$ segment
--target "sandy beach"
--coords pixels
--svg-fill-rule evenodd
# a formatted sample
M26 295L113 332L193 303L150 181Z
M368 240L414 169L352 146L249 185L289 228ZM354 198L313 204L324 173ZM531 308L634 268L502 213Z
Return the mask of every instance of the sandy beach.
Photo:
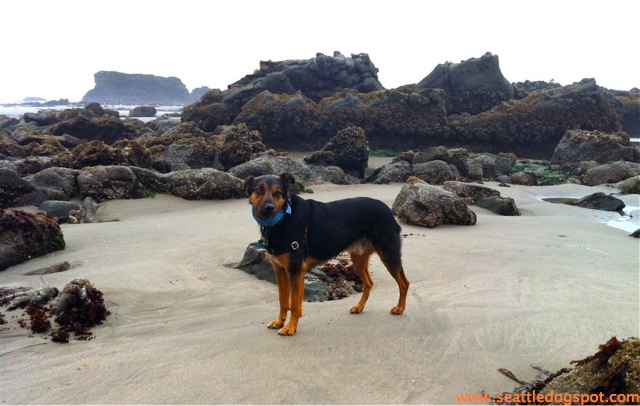
M514 198L522 216L504 217L471 205L478 218L476 226L444 226L432 229L403 225L403 261L411 285L405 314L399 317L388 314L397 299L397 287L376 256L372 262L373 291L363 314L348 314L358 295L337 301L306 303L296 336L282 337L265 326L278 312L277 286L224 265L240 261L247 245L260 237L246 200L212 201L187 201L163 194L148 199L106 202L97 213L100 223L62 226L67 249L3 270L0 286L62 287L75 277L87 278L102 291L111 314L104 324L93 329L95 340L57 344L19 328L0 331L1 403L6 404L400 404L456 404L455 394L510 391L516 384L496 370L507 368L524 380L537 375L531 364L554 371L594 352L613 335L620 339L639 335L639 240L628 236L628 232L602 224L593 210L545 202L540 197L581 197L608 188L573 185L498 188L502 195ZM402 184L342 186L327 184L313 187L314 193L302 197L325 201L354 196L371 196L391 205ZM26 277L25 272L64 261L71 262L71 269L62 273ZM629 206L640 206L637 195L621 197Z

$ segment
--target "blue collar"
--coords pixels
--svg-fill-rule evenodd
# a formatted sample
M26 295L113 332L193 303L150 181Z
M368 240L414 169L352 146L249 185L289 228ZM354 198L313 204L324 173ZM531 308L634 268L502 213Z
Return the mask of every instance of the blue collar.
M281 210L272 217L266 220L262 220L255 215L253 208L251 209L253 217L258 224L262 227L271 227L275 225L280 222L283 218L285 214L291 214L291 207L288 201L287 205Z

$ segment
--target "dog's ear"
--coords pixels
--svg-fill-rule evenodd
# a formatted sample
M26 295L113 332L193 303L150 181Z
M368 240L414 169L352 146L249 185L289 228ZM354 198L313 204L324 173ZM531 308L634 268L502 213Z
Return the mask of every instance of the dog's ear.
M282 172L279 176L285 188L285 195L289 196L289 191L290 191L295 182L295 178L294 177L291 173L287 172Z
M253 187L254 180L254 176L250 176L246 178L244 182L244 189L247 196L248 197L251 195Z

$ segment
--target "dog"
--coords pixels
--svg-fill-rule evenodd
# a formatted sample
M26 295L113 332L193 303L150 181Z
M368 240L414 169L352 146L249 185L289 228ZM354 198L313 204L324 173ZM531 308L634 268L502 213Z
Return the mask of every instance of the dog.
M397 283L400 291L398 303L390 310L393 315L400 315L405 311L407 291L410 283L404 272L401 259L401 229L389 207L381 201L365 197L350 198L326 203L301 198L292 192L295 179L291 173L245 178L244 188L252 208L252 215L260 226L261 236L258 246L265 248L275 274L278 288L280 308L277 318L268 323L268 328L279 329L279 335L289 336L295 334L302 311L302 303L304 295L304 278L307 270L336 256L344 251L348 251L355 269L363 284L363 291L359 302L349 310L355 314L363 312L373 284L368 268L370 256L375 252ZM289 324L284 324L290 310Z

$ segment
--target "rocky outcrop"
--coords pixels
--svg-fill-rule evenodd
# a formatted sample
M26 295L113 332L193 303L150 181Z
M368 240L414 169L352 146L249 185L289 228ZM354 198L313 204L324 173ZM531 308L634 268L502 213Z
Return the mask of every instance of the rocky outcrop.
M622 104L621 121L623 131L627 133L631 137L640 137L640 89L635 88L629 91L622 91L612 90L612 92Z
M104 142L110 144L122 139L130 139L136 137L136 131L132 126L122 121L118 117L111 114L105 114L97 117L94 113L79 113L70 117L62 115L62 120L51 129L51 134L58 135L68 134L74 137L85 140L99 140ZM77 111L83 109L73 109Z
M270 61L261 61L259 70L229 86L230 91L240 93L252 93L257 94L264 90L277 94L292 93L299 91L307 97L317 102L344 89L353 89L365 93L384 89L378 80L378 70L374 65L367 54L353 54L348 58L336 51L331 57L318 52L314 58L306 60L290 60L274 62Z
M149 104L182 105L188 103L190 99L189 91L178 77L163 77L146 74L129 74L112 71L101 71L94 74L95 87L87 92L82 99L83 102L94 102L110 104L119 104L140 105Z
M422 88L434 88L443 89L448 114L458 114L462 113L477 114L498 105L503 102L514 98L514 88L501 73L498 56L487 53L479 58L473 58L457 63L448 62L437 65L433 71L415 86Z
M630 138L626 133L622 132L611 134L598 131L574 130L567 130L556 147L551 159L551 163L566 166L574 166L581 161L594 161L601 164L622 160L636 162L640 162L640 151L630 142Z
M261 61L259 70L230 85L228 90L222 91L215 89L208 92L197 102L184 108L182 117L184 121L195 121L204 131L214 131L218 125L231 124L247 102L266 90L269 94L290 95L297 93L314 102L318 102L324 98L346 89L364 93L382 90L382 86L377 79L377 70L366 53L347 57L336 51L333 57L319 54L314 58L306 60L289 60L277 62ZM251 129L259 130L264 135L262 128L250 125ZM344 125L332 132L333 134L347 125ZM245 122L241 119L234 122Z
M359 127L353 126L342 129L333 137L328 142L321 150L304 158L304 161L310 164L325 166L337 166L344 170L345 172L357 177L363 178L366 167L367 168L369 156L369 146L363 129Z
M449 139L453 142L462 142L470 148L491 152L506 151L533 158L550 159L556 146L566 131L578 128L591 131L596 130L613 134L620 130L620 113L621 103L611 92L598 86L594 79L586 79L580 82L567 86L547 89L530 95L522 100L514 100L473 116L467 115L449 116Z
M446 112L440 90L418 89L414 87L405 87L401 89L368 93L361 93L349 90L338 93L317 103L301 94L289 95L280 95L264 92L253 98L250 102L246 103L233 122L246 123L249 128L259 130L267 147L294 150L319 150L330 138L343 128L350 126L358 126L364 130L370 146L375 148L408 149L413 148L417 145L433 145L446 138L447 128Z
M468 208L463 199L451 192L432 186L416 178L409 178L395 199L391 210L399 219L408 224L432 228L445 224L462 225L476 225L476 214Z
M403 182L410 176L415 176L429 183L438 184L453 180L480 181L484 179L493 179L501 175L510 175L518 157L511 153L483 154L471 157L466 149L462 148L448 149L444 146L440 145L415 152L409 151L399 154L392 162L377 169L366 178L365 182L378 183Z
M0 211L0 271L12 266L24 262L32 258L41 256L65 248L65 242L59 225L51 218L38 214L32 214L21 211L4 210Z

